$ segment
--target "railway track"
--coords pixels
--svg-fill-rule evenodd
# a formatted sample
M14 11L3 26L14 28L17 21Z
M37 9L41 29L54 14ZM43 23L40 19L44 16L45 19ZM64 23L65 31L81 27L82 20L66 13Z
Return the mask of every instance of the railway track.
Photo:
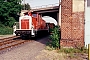
M0 54L4 52L2 51L6 51L10 50L15 47L19 47L18 46L23 44L27 42L30 42L32 40L23 40L18 37L20 36L13 36L11 37L0 39ZM18 40L18 38L19 38L19 39Z

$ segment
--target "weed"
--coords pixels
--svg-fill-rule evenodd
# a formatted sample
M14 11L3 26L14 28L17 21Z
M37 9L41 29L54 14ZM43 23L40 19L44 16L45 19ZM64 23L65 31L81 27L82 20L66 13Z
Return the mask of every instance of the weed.
M55 48L48 46L46 46L45 49L50 51L55 50Z
M60 46L60 27L59 26L55 26L54 29L51 29L52 31L51 30L52 34L50 35L50 39L51 41L49 42L49 46L50 45L55 48L58 49Z

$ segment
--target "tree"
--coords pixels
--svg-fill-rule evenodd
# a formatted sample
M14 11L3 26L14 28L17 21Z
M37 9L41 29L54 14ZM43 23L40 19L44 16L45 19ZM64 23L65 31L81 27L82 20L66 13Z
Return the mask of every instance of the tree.
M27 3L28 4L23 4L23 10L30 10L31 8L29 4Z
M18 17L19 17L17 13L21 13L20 12L22 8L21 1L23 0L0 0L0 22L6 26L12 27L14 22L17 21L18 21Z

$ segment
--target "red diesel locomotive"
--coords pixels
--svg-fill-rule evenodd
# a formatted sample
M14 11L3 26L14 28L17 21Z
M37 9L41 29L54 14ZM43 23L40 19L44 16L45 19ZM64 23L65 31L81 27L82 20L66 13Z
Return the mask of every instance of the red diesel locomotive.
M46 23L41 17L40 14L32 12L27 12L23 14L25 15L20 17L19 18L19 27L20 28L16 29L15 34L17 35L24 36L35 37L39 34L40 36L40 32L42 34L46 33L50 33L50 25L49 27L50 23Z

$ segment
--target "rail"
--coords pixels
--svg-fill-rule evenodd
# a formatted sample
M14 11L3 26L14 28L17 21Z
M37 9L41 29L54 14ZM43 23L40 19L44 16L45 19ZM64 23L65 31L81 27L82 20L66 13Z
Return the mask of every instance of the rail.
M21 36L13 36L11 37L0 39L0 54L1 54L10 50L16 47L20 47L19 46L28 42L32 42L34 40L23 40L19 37Z

